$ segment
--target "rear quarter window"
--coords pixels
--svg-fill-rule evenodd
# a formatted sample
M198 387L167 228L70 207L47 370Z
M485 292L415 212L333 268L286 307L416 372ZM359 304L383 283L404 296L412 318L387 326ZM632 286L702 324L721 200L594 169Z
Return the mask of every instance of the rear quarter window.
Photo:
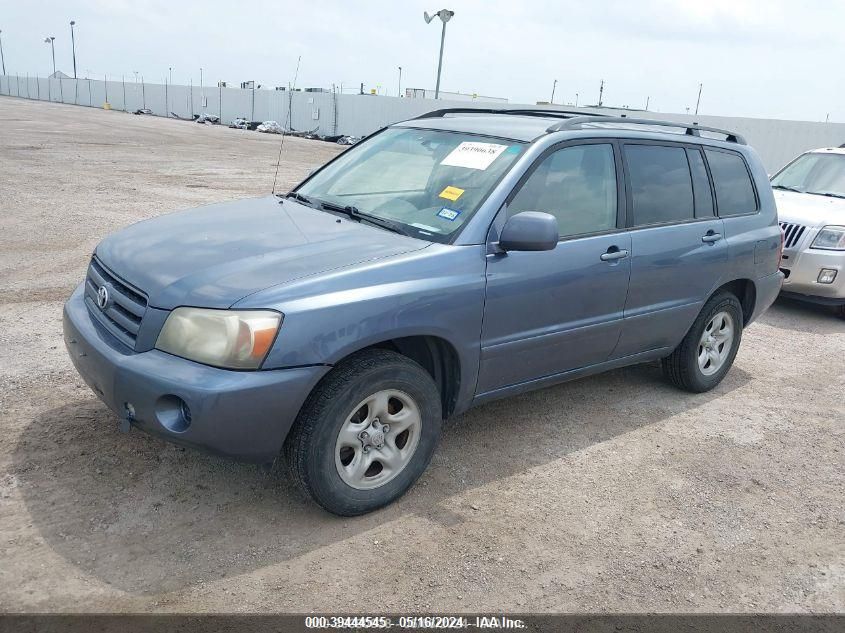
M749 172L744 160L740 155L732 152L704 149L713 181L719 215L723 217L755 213L758 209L757 200Z

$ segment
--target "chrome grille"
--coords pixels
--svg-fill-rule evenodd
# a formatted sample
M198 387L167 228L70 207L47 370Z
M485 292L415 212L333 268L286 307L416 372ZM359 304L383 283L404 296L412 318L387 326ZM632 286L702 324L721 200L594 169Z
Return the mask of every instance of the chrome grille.
M129 347L134 349L137 336L147 304L147 298L139 291L132 287L112 273L95 258L91 259L88 270L85 286L85 301L92 313L114 336ZM109 299L104 309L98 306L98 291L103 287L107 288Z
M784 233L784 248L789 249L797 246L801 238L805 234L806 227L801 225L784 222L779 222L780 226Z

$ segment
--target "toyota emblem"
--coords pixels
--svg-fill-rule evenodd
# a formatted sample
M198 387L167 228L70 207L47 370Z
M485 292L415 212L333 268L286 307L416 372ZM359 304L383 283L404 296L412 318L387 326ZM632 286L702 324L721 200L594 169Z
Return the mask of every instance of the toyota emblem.
M109 294L107 286L100 286L97 292L97 304L100 309L103 310L106 308L109 302Z

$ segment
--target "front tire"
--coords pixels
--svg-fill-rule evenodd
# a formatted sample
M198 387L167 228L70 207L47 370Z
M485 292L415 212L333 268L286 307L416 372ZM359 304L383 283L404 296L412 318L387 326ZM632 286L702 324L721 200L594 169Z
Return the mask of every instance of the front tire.
M696 393L704 392L712 389L719 384L732 366L741 341L743 326L743 314L741 305L734 294L727 292L720 292L709 299L680 345L662 363L664 374L677 388Z
M431 377L420 365L404 356L388 350L372 349L356 354L338 364L317 386L304 405L285 443L285 456L294 479L317 503L330 512L343 516L361 515L387 505L406 492L428 466L441 432L442 410L439 391Z

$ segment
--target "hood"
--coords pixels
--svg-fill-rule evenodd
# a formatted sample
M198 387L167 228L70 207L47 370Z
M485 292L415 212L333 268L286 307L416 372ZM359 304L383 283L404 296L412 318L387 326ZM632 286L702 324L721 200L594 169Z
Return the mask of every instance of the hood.
M780 190L773 190L777 206L779 221L816 227L831 224L845 224L845 199Z
M257 291L305 277L424 248L428 243L310 208L290 200L282 202L274 196L211 205L142 221L105 238L96 248L96 256L117 275L147 294L150 306L168 310L181 305L216 308L224 308Z

